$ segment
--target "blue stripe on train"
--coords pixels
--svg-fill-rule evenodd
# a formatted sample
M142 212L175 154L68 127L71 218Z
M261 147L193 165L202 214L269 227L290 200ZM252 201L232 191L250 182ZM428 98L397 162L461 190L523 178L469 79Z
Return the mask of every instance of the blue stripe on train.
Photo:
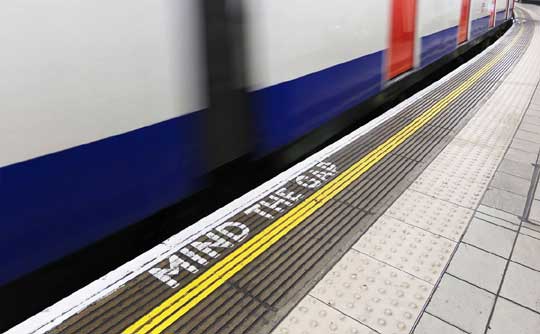
M490 16L484 16L486 17L479 18L472 21L471 26L471 40L477 38L489 29L489 24Z
M496 26L497 26L503 23L506 19L506 10L503 10L496 13Z
M252 107L256 114L257 134L259 138L259 153L264 154L279 148L297 139L320 126L341 113L357 105L368 98L380 92L383 78L382 71L384 52L380 51L286 82L275 85L252 93L251 98Z
M2 232L0 238L0 285L65 255L146 217L186 196L199 187L196 177L201 171L201 142L198 138L202 112L196 112L130 132L9 166L0 168L0 219Z
M457 39L458 27L456 26L432 34L427 36L422 37L421 42L421 66L423 67L429 64L454 51L457 47Z

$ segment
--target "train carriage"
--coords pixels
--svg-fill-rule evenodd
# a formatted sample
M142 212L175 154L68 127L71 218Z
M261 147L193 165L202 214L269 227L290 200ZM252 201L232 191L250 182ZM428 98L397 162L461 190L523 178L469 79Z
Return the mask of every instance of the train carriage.
M195 0L110 0L104 1L23 0L3 3L0 13L1 68L0 157L1 286L131 225L189 196L202 188L205 174L244 155L261 158L290 145L403 80L475 41L483 40L487 33L512 18L513 0L236 0L205 1ZM248 101L243 111L228 104L231 91Z

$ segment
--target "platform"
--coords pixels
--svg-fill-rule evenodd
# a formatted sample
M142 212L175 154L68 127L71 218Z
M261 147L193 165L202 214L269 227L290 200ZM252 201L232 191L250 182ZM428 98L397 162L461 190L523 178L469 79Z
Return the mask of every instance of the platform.
M7 333L284 333L430 333L508 333L539 334L540 328L540 163L540 6L520 5L513 27L491 47L452 73L371 122L109 274L8 331Z

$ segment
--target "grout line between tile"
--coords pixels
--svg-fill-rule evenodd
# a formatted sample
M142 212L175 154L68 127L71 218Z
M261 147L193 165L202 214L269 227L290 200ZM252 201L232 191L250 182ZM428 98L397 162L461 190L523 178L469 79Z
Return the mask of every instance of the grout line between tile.
M531 236L531 235L523 233L524 232L521 232L521 236L522 235L529 237L533 239L538 240L540 241L540 237ZM529 229L525 228L527 227L523 227L522 231L524 229L528 229L527 230L537 232L537 231Z
M387 216L396 220L402 223L417 229L419 229L427 233L429 233L435 236L443 238L453 243L457 243L458 241L437 233L435 233L426 229L407 222L388 213L384 213L381 217L383 216Z
M480 213L487 216L505 221L516 226L516 227L520 225L506 219L496 216L486 213L476 208L475 213ZM484 206L507 213L508 212L499 209L493 208L484 204L479 204L483 206ZM513 214L510 215L514 216L519 218L521 218Z
M480 247L470 243L463 241L459 244L463 244L469 246L470 246L477 249L489 254L497 257L504 260L508 260L508 258L505 258L505 257L492 252ZM515 232L517 231L512 231Z
M492 209L498 210L503 212L517 217L521 219L524 217L517 216L513 213L500 208L496 208L488 205L484 203L480 203L480 205L482 205L486 207L488 207ZM477 211L482 213L484 213L481 211ZM519 226L519 225L514 224L514 225Z
M478 216L474 216L474 218L475 218L482 221L490 224L504 229L510 231L515 232L518 230L516 229L512 229L505 226L500 225L495 223L479 217ZM517 225L515 225L516 227L517 229Z
M507 175L515 177L529 182L532 180L523 177L521 176L515 175L508 172L504 171L497 170L496 173L504 174ZM505 159L507 158L502 158ZM506 159L509 160L511 159ZM510 160L513 161L515 160Z
M359 324L368 328L374 332L378 334L382 334L380 332L367 325L351 316L334 307L330 305L329 305L315 296L310 293L308 293L309 296L315 299L325 305L336 311Z
M517 306L524 308L536 314L540 315L540 312L529 307L514 301L508 298L503 296L499 296L500 298L512 303Z
M487 290L487 289L480 286L469 281L451 273L447 271L446 270L445 274L450 276L458 280L468 284L474 287L490 294L490 295L494 295L496 294L491 291Z
M522 263L512 260L510 260L510 262L516 264L533 271L540 273L540 270L538 269L536 269Z
M388 263L375 257L368 254L359 250L355 249L353 245L350 250L352 250L357 253L370 257L372 259L384 264L397 270L406 274L414 277L430 285L430 286L434 286L434 284L427 281L426 280L419 277L406 271L396 267L395 266Z
M489 184L488 189L495 189L506 192L525 198L527 197L522 195L523 194L516 193L516 192L501 188L496 186L490 185Z
M433 317L436 318L441 321L459 330L464 333L471 334L471 332L466 331L463 329L459 327L436 315L431 313L428 311L424 311L424 313L428 314Z

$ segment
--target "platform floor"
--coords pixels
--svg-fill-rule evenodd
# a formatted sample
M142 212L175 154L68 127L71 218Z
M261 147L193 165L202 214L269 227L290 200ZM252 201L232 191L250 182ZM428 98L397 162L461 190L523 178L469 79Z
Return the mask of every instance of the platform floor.
M298 333L509 333L540 334L540 168L540 7L521 5L517 10L518 19L504 37L467 64L370 123L95 282L8 331L12 333Z

